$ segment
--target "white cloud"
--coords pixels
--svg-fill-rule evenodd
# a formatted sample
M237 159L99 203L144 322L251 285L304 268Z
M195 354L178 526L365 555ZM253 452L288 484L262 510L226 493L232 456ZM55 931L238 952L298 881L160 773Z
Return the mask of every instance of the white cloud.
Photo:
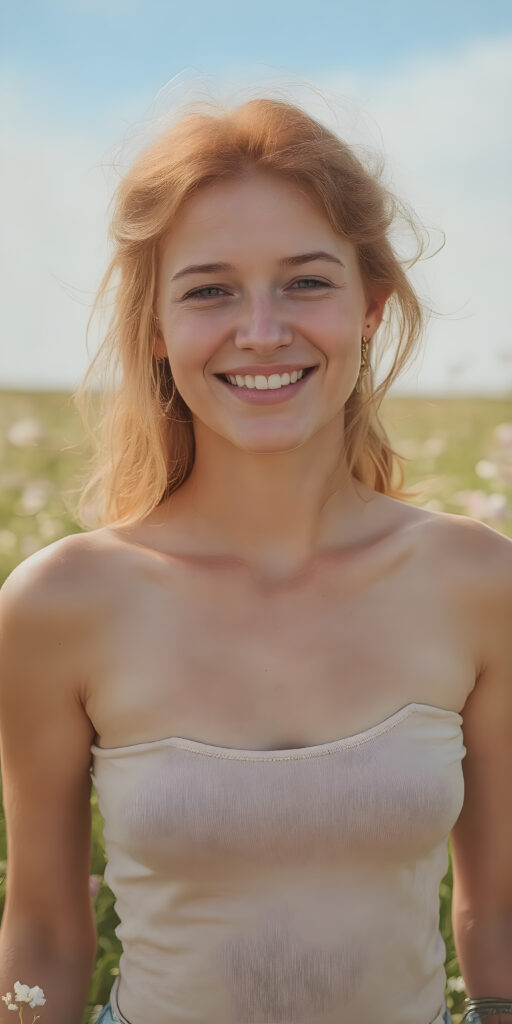
M366 68L360 75L308 78L313 90L290 76L280 81L287 94L337 128L351 142L384 151L393 188L411 203L432 233L432 250L440 243L442 229L447 237L445 248L413 274L418 286L448 318L432 321L422 355L396 390L440 393L444 391L503 392L512 385L512 333L508 297L511 279L509 170L512 146L509 115L512 80L512 38L469 44L458 53L411 61L391 74L374 74ZM0 251L1 323L0 382L11 387L76 387L86 365L85 326L94 290L106 263L107 206L116 180L109 166L120 139L131 136L121 155L130 157L151 129L140 118L140 99L125 102L123 117L109 109L98 131L63 128L29 114L33 104L30 84L4 78L3 87L2 195L6 198ZM148 115L155 116L192 97L184 75L164 87ZM263 75L249 88L231 81L225 90L240 100L267 86ZM212 76L208 86L223 95L219 76ZM90 336L93 351L98 338L93 329Z
M512 387L512 330L510 319L511 246L510 179L512 148L510 105L512 94L512 38L469 44L458 54L411 62L389 77L363 77L355 84L368 114L374 115L373 136L386 155L394 189L412 204L427 227L432 229L432 252L446 233L446 245L441 252L412 275L446 318L432 320L422 361L409 379L421 389L435 390L445 367L458 367L458 375L441 386L476 392L505 392Z

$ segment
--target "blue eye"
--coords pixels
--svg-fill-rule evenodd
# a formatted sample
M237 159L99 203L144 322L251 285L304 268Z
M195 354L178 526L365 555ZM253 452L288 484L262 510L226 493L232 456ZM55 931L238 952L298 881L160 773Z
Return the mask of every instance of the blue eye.
M203 299L215 298L219 296L210 294L214 292L225 294L225 291L219 286L205 286L202 288L193 290L185 295L184 299L194 298ZM332 286L327 282L319 279L309 278L303 278L293 282L291 288L295 285L305 285L307 286L296 290L316 290L318 287L323 288ZM310 289L310 285L316 286Z
M198 297L204 297L200 295L202 292L213 291L218 291L216 292L223 290L216 286L206 286L200 289L197 289L185 295L185 298ZM205 298L210 298L213 296L209 295ZM217 297L216 295L212 297Z
M293 283L299 285L304 283L317 285L321 287L330 287L328 283L324 281L318 279L308 278L304 278L298 280ZM301 290L308 290L307 288L305 289L298 289Z

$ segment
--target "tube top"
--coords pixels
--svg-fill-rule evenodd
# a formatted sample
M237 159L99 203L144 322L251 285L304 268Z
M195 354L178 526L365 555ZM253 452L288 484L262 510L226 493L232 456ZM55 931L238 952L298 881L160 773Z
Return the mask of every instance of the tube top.
M122 952L113 993L117 1015L122 1024L442 1024L445 1009L446 949L439 928L439 885L449 866L447 838L461 811L464 797L462 715L424 703L410 703L374 727L346 738L299 749L255 751L220 747L176 736L109 749L91 744L93 779L103 820L107 861L104 878L114 894Z

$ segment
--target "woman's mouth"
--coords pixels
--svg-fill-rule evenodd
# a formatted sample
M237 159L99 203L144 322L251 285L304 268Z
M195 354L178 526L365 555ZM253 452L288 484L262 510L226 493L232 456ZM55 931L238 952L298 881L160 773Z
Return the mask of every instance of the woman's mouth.
M302 390L308 380L319 367L315 365L304 369L303 374L295 383L281 384L276 387L260 387L256 385L252 387L233 384L221 373L214 376L235 396L246 402L258 404L272 404L284 401L292 397Z

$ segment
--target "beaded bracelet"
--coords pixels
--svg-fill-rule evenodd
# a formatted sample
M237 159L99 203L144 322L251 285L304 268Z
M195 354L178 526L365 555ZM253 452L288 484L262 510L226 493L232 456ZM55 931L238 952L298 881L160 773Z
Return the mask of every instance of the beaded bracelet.
M478 999L467 999L466 1004L466 1009L460 1024L483 1024L482 1020L482 1016L488 1016L504 1014L512 1014L512 1000L497 998L482 998Z

